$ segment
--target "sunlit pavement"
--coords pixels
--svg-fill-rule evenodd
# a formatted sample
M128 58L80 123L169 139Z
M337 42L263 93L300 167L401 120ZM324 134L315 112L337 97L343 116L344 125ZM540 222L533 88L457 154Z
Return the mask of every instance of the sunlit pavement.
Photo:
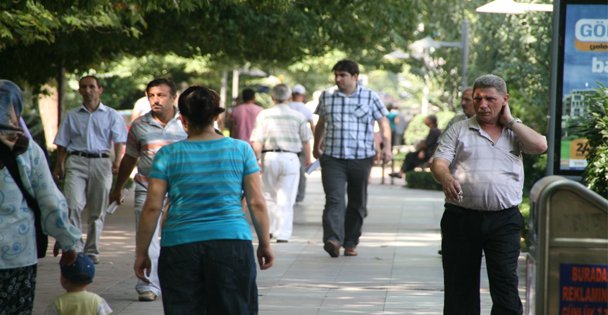
M271 269L258 272L259 304L261 314L442 314L443 292L441 258L438 254L440 239L439 223L443 209L443 196L441 192L402 188L401 180L392 185L387 177L382 185L380 168L373 168L369 191L368 214L356 257L331 258L323 249L321 219L324 198L319 171L308 177L307 193L304 201L295 207L293 236L288 243L272 243L277 260ZM100 259L95 280L89 289L105 298L116 314L163 314L160 300L153 302L138 302L134 288L136 281L132 268L134 253L134 221L131 195L122 207L114 214L107 217L102 242ZM34 314L41 314L56 295L63 293L59 280L58 259L50 254L39 262ZM488 291L486 271L482 268L482 314L490 314L491 302ZM522 253L520 257L520 296L525 297L525 267Z

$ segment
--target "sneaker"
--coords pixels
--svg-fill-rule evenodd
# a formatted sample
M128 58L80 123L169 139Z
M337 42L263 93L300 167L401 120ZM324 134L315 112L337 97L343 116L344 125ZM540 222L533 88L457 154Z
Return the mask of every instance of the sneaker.
M144 302L148 302L155 301L157 297L153 292L150 291L140 292L139 295L138 300Z
M393 178L397 178L401 179L402 177L403 176L399 173L393 172L395 173L392 173L388 174L388 176Z
M97 255L87 255L93 262L96 265L100 263L100 261Z

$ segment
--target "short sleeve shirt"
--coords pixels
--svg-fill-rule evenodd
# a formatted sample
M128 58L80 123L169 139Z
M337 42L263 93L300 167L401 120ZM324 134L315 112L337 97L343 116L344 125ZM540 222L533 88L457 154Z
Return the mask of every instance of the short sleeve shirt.
M113 143L125 143L127 139L127 131L125 123L120 114L115 110L101 103L96 111L89 112L84 105L78 108L69 111L66 116L59 129L54 142L55 144L66 148L69 152L74 151L78 151L90 153L101 153L110 151Z
M323 154L329 156L340 159L362 159L371 157L376 154L374 142L374 122L386 116L388 112L383 103L375 92L362 86L358 85L354 93L346 95L337 89L324 91L319 98L319 103L315 113L325 119L325 129L323 141Z
M504 128L501 135L495 144L490 137L480 126L474 117L455 123L440 138L434 157L448 160L451 174L457 179L461 186L464 198L460 202L448 201L462 207L470 209L494 211L506 209L520 204L522 200L522 194L524 177L521 145L516 136L511 130Z
M241 201L244 178L248 175L258 172L259 168L252 147L246 142L230 138L222 138L217 140L195 141L185 140L165 146L159 150L154 159L149 178L157 178L167 182L170 205L162 230L161 246L171 246L208 240L227 239L252 240L251 230L242 210Z
M302 142L310 140L312 136L310 128L307 126L307 122L302 114L292 109L286 104L277 104L270 108L262 111L258 116L256 120L256 126L252 133L251 142L263 143L263 150L275 150L279 149L298 153L302 151Z
M126 154L135 158L139 158L138 163L138 175L145 177L149 174L152 164L153 158L160 148L168 144L186 139L187 135L184 129L176 111L176 115L164 126L154 119L150 111L149 112L135 120L132 124L130 128L126 146Z

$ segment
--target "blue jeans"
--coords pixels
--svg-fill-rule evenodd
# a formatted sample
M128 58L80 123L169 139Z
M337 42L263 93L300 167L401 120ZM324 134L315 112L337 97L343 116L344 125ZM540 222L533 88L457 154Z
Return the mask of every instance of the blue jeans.
M163 306L165 314L227 314L258 314L258 297L256 281L256 269L252 243L246 240L211 240L166 247L161 247L158 271L163 299Z
M323 225L323 241L332 240L336 241L345 247L355 247L358 245L364 218L367 216L367 191L369 175L373 164L373 157L362 159L337 159L329 156L321 155L320 160L322 171L322 182L326 198L325 206L322 219ZM345 203L345 193L349 202Z
M482 250L485 256L491 296L493 304L491 315L523 314L523 308L518 292L517 264L520 251L520 238L523 225L523 218L517 206L499 211L481 211L465 209L447 203L441 222L442 240L442 255L444 274L444 315L461 315L480 314L480 273Z

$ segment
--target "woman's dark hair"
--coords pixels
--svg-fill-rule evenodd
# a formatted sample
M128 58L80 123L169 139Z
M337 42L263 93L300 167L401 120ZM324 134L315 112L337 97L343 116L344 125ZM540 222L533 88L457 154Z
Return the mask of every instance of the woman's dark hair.
M191 125L196 128L202 128L212 124L214 117L224 112L224 108L220 107L220 99L217 92L202 86L191 86L180 95L178 101L178 107L182 116L186 118Z

